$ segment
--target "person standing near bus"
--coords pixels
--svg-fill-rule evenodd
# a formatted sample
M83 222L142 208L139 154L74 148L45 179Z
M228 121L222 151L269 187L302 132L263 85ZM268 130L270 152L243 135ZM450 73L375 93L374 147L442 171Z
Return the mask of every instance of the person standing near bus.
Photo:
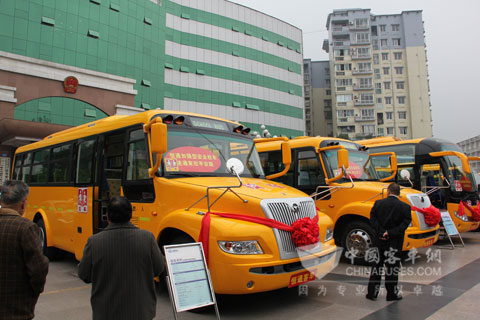
M119 320L124 319L154 319L156 311L156 296L154 278L163 272L165 264L164 258L152 233L135 227L130 221L132 214L132 206L127 198L120 196L115 196L110 202L107 209L107 217L109 224L103 231L90 237L84 249L83 257L79 265L78 274L85 283L92 283L91 302L94 320L100 319L104 320L109 319Z
M398 276L400 269L400 255L402 251L404 235L406 230L411 222L411 207L397 198L400 196L400 186L395 183L391 183L387 189L387 198L376 201L371 211L370 222L375 232L374 239L374 244L378 251L377 259L371 269L366 298L374 301L378 296L380 288L382 274L381 270L385 267L385 285L387 292L387 301L401 300L402 296L398 292Z
M49 266L49 262L42 252L39 229L37 225L22 216L25 212L27 199L29 192L29 188L23 181L6 181L2 187L0 200L1 204L0 213L0 319L33 319L36 302L40 294L44 289Z

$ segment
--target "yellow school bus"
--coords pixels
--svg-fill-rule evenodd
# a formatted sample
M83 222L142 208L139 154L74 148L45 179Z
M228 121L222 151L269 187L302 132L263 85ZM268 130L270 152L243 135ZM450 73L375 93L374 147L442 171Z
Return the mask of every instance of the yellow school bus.
M432 204L441 211L447 210L460 233L477 229L480 225L480 221L475 221L472 213L465 206L464 215L459 215L458 208L461 201L474 208L479 205L478 185L480 181L476 180L470 166L469 161L479 160L477 157L467 157L457 145L445 140L434 138L426 138L403 140L391 137L380 137L356 142L367 147L370 152L394 152L397 156L399 174L396 175L395 180L402 185L410 186L429 195ZM409 179L404 179L399 172L406 169L409 173Z
M373 231L369 222L371 208L376 200L385 197L388 184L381 181L387 180L396 173L396 167L395 158L392 153L379 153L375 155L369 155L362 146L350 141L337 138L323 137L299 137L288 141L291 149L291 164L289 168L282 164L281 141L270 139L255 139L257 148L264 171L268 178L297 188L311 195L319 209L331 217L335 224L334 235L337 245L341 245L345 250L346 254L356 263L368 258L366 255L372 244L372 237ZM412 212L412 224L406 231L403 247L403 251L429 246L438 240L438 226L427 226L422 213ZM409 188L402 188L400 199L410 205L422 208L430 207L429 198L423 193ZM390 170L388 176L381 177L380 174L385 175L386 170Z
M23 180L30 185L30 194L25 217L37 223L42 231L44 252L51 256L56 248L74 253L77 259L81 259L87 238L107 227L106 210L109 199L116 195L123 195L132 202L133 210L132 224L154 233L159 246L198 241L202 220L207 212L212 212L208 242L209 250L208 263L216 293L239 294L266 291L299 284L314 279L313 274L322 275L335 266L336 248L333 239L333 223L329 217L317 211L313 200L298 190L264 179L264 175L253 140L248 134L249 129L238 123L204 115L174 111L152 110L129 116L116 115L55 133L38 142L18 148L15 155L12 179ZM299 252L292 240L290 232L272 228L262 224L218 216L212 213L221 213L273 219L288 225L299 219L318 217L320 241L310 246L307 251Z

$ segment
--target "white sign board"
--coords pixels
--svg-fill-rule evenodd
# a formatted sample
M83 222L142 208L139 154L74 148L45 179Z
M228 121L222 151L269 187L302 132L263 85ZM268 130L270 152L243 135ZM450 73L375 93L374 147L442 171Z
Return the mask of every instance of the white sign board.
M215 304L215 299L214 294L206 264L202 244L197 242L185 244L164 246L168 270L168 275L170 280L175 308L177 312L180 312L206 306Z
M448 211L444 210L446 211L441 210L441 216L445 230L448 234L449 235L457 235L459 234L454 222L453 221Z

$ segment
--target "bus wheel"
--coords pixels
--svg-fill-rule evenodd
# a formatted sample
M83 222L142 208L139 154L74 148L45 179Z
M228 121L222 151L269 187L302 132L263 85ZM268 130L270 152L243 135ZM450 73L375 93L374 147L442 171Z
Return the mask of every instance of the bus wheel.
M47 247L47 238L45 225L43 219L40 218L40 219L35 222L38 226L40 230L40 236L42 248L44 255L50 260L54 260L56 256L57 252L56 248L52 247Z
M362 221L356 221L347 225L344 233L342 239L342 245L344 249L344 255L351 263L356 264L369 264L369 258L370 257L366 256L368 250L373 247L373 236L374 232L370 224Z

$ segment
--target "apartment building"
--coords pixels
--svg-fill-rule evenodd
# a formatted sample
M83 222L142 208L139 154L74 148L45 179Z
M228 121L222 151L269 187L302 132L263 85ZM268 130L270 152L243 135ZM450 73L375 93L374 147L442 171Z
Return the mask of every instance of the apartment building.
M472 157L480 157L480 135L458 142L457 144L463 151L467 156ZM480 173L480 161L473 161L470 163L472 167L472 170L478 173ZM480 184L480 181L477 182Z
M400 14L382 15L374 15L367 9L334 10L328 17L327 24L329 39L324 41L323 49L329 53L332 115L332 135L358 139L376 136L393 136L404 138L431 137L432 131L428 76L424 30L421 11L404 11ZM329 120L325 119L324 125L328 126Z

